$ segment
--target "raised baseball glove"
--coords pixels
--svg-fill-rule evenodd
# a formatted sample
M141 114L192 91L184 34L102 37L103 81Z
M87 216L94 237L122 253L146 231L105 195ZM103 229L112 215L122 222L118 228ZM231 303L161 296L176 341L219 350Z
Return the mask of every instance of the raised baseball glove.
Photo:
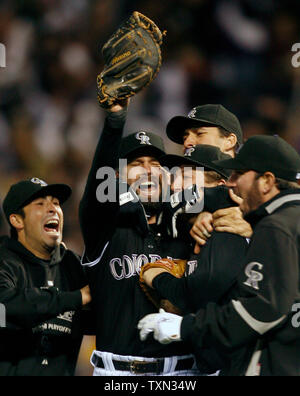
M134 95L150 83L156 76L161 66L162 59L161 52L162 39L165 32L161 33L160 29L156 26L154 22L139 12L135 11L126 22L124 22L105 44L102 49L102 53L105 65L103 71L97 76L98 99L101 106L105 108L109 108L117 101L126 99Z
M187 261L178 259L172 260L165 258L152 263L147 263L141 267L139 282L142 289L150 301L154 304L157 309L162 308L167 312L178 314L182 314L181 310L175 306L167 299L162 299L159 295L156 290L148 286L145 281L143 276L146 271L153 268L160 268L164 270L177 278L180 278L184 275Z

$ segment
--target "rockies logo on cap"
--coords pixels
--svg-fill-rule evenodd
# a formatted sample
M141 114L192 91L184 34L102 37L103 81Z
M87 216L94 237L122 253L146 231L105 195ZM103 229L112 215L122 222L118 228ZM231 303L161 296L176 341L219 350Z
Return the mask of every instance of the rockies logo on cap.
M153 145L150 142L150 137L146 134L147 133L142 131L140 132L139 132L135 135L136 139L140 141L140 144L151 145Z
M38 178L31 178L31 179L30 181L35 184L39 184L44 187L47 186L47 183L42 180Z
M189 148L188 147L185 151L184 156L186 156L190 157L195 150L195 148L193 147Z
M191 118L195 118L196 112L197 111L196 108L194 108L189 112L188 117Z

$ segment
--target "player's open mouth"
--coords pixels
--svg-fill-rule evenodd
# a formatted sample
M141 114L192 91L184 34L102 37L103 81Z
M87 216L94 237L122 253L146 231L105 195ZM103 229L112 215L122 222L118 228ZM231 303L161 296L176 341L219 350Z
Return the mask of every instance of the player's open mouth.
M154 180L148 181L150 180L147 180L143 181L138 184L138 188L137 192L140 197L144 197L144 198L148 197L148 198L152 197L156 197L158 193L159 189L159 182L155 180L153 181Z
M44 225L44 229L47 233L52 234L57 234L59 231L59 220L55 219L51 219L53 220L48 220Z
M149 190L156 189L158 186L158 184L152 181L148 181L144 182L139 185L139 189L142 191L150 192L149 191Z

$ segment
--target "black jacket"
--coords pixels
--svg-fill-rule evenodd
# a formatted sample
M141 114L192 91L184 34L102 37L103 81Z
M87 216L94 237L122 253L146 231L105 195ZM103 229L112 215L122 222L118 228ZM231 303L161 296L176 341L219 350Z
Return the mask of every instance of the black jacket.
M6 327L0 329L0 376L13 376L73 375L82 338L78 315L74 314L83 306L80 289L87 284L81 267L79 258L72 252L61 245L54 252L50 261L46 262L39 259L26 249L17 241L7 237L0 247L0 303L5 306L6 314Z
M214 303L209 303L206 308L198 311L196 315L188 315L184 317L181 328L182 338L186 341L190 341L196 349L213 345L221 351L226 351L231 354L230 365L223 371L223 375L283 375L298 376L300 372L300 331L295 325L295 318L299 300L299 268L300 228L299 224L300 212L300 190L290 190L281 193L249 215L246 219L250 222L254 230L253 238L243 264L244 270L238 278L236 286L230 294L231 300L227 305L221 306Z
M100 202L96 197L104 178L99 179L98 170L108 166L116 170L117 165L119 148L121 142L125 116L115 114L106 118L104 129L97 147L83 197L80 204L80 219L85 245L85 254L82 262L86 266L93 299L93 306L97 323L96 342L97 350L123 355L152 357L169 356L187 354L187 350L183 343L179 345L161 345L151 338L146 342L140 342L137 326L138 321L146 315L157 311L153 304L149 301L139 286L139 273L142 265L150 261L155 261L159 258L170 256L174 258L186 258L189 251L185 243L181 243L164 235L163 231L159 225L148 226L142 205L140 211L134 212L128 217L120 209L118 193L115 201ZM126 199L121 199L122 207L126 205Z
M240 236L229 233L225 233L213 232L211 237L198 255L193 254L187 262L186 276L182 278L177 278L169 274L164 273L156 277L153 282L153 286L159 293L163 297L169 300L178 307L185 313L190 313L195 312L201 308L205 307L208 302L213 302L222 303L226 298L229 291L234 284L238 275L241 270L241 262L245 257L248 247L246 239Z
M214 302L220 304L224 304L228 302L228 295L242 269L242 263L249 246L246 239L238 235L225 232L213 232L211 237L198 255L192 254L187 263L186 276L182 278L177 278L169 274L164 273L156 277L153 282L153 286L162 298L166 298L176 306L180 308L183 314L192 313L197 312L200 308L204 308L209 302ZM216 352L213 348L194 348L194 352L197 358L198 369L203 373L213 373L225 367L228 363L228 353L221 354L220 351ZM215 210L223 208L227 205L222 198L215 201ZM217 188L219 196L220 191Z

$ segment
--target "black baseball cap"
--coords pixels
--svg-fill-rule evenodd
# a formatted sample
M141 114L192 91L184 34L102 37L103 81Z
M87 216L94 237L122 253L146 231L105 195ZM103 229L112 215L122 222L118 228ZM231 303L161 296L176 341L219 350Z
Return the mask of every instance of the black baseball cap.
M212 126L221 127L227 131L236 135L238 144L242 144L243 140L243 134L241 126L237 117L220 104L208 104L195 107L190 111L187 117L183 116L177 116L171 119L167 125L166 130L167 136L176 143L183 144L183 135L185 130L189 128L205 126Z
M227 179L230 177L231 171L227 169L223 169L217 165L214 161L221 160L229 159L232 157L224 153L217 147L209 145L204 145L200 144L202 145L197 145L190 148L186 149L183 156L170 154L162 157L160 161L163 166L166 166L170 169L177 166L177 167L185 164L189 164L203 167L207 172L212 170L216 172Z
M135 158L146 155L147 156L152 156L158 159L163 155L165 155L165 150L163 140L160 136L150 132L142 131L143 130L131 134L124 138L122 140L119 153L119 158L126 158L128 159Z
M25 206L31 202L35 199L40 197L49 195L58 198L61 204L65 202L70 196L72 192L71 188L67 185L63 184L48 184L42 180L34 177L29 180L24 180L17 183L11 186L3 202L3 210L6 217L9 223L9 216Z
M233 158L215 162L218 166L233 170L253 170L257 172L272 172L277 177L289 181L297 182L300 178L300 157L296 150L282 138L275 136L257 135L248 139L234 159Z

